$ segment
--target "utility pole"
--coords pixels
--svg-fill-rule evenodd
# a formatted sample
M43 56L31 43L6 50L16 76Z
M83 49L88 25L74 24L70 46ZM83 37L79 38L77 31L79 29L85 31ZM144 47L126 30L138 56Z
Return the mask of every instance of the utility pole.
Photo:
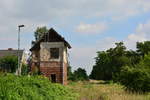
M19 53L20 49L20 31L21 27L25 27L25 25L18 25L18 67L17 74L20 75L21 75L20 60L21 59L20 56L20 51Z

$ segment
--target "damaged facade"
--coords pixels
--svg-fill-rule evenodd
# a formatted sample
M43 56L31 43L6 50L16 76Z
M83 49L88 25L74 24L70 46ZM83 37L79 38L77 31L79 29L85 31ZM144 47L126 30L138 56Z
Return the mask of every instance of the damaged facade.
M39 69L40 73L45 76L47 77L53 82L61 83L65 85L67 84L67 70L68 62L67 51L68 47L70 49L71 47L69 43L61 36L52 28L47 32L49 33L45 33L38 41L33 44L31 49L30 50L32 53L31 70L32 72L36 70L37 69Z

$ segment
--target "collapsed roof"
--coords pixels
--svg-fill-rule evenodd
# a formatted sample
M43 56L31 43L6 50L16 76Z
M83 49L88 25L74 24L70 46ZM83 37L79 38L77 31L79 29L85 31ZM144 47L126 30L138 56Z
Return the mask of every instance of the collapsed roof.
M39 40L34 43L30 50L31 51L35 50L39 50L40 48L40 43L43 42L64 42L65 46L67 46L70 50L71 47L69 43L59 34L52 28L48 31L48 32L43 35Z

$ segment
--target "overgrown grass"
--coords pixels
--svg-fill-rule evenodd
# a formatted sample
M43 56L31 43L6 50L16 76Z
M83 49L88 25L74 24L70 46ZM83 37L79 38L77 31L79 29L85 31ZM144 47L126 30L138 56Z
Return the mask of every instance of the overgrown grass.
M68 88L59 84L56 84L50 83L50 81L46 78L39 76L29 76L31 77L25 76L17 76L10 74L3 75L5 74L1 75L0 76L0 100L76 100L77 94L72 92L71 89Z
M0 76L0 100L150 100L150 93L146 94L134 93L132 93L125 91L123 86L122 85L114 84L113 82L97 81L93 81L87 82L89 81L81 82L70 82L68 86L63 86L59 84L54 84L50 83L48 79L40 76L29 76L31 77L25 76L17 76L10 74L3 75L5 74L1 75Z
M111 82L107 83L109 82L99 81L91 81L89 82L71 82L69 83L69 87L73 89L75 92L79 93L80 97L79 96L78 100L150 100L150 94L144 94L136 93L132 93L125 91L123 86L116 84L115 84Z

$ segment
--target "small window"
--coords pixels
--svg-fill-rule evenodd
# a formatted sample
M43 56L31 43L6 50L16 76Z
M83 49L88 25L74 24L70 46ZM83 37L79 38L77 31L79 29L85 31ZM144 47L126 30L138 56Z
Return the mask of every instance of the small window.
M50 48L50 56L51 54L50 59L59 59L59 48Z

